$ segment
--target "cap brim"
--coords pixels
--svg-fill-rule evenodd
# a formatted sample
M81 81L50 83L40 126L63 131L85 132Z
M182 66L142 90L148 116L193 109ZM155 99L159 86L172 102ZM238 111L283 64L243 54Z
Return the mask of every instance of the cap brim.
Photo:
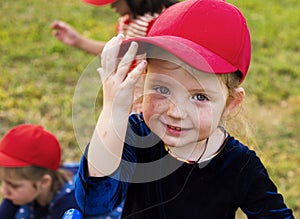
M128 39L123 42L119 54L121 57L125 54L129 47L131 42L134 41L139 44L138 54L147 53L149 49L149 45L153 45L161 48L169 52L177 57L184 62L198 70L209 73L213 73L220 74L233 72L237 70L237 68L225 60L221 57L207 49L189 40L175 36L155 36L151 37L137 37Z
M0 166L5 167L21 167L30 166L30 164L26 162L14 158L1 152L0 153Z
M90 4L96 6L102 6L110 4L116 1L117 0L81 0L84 2L88 4Z

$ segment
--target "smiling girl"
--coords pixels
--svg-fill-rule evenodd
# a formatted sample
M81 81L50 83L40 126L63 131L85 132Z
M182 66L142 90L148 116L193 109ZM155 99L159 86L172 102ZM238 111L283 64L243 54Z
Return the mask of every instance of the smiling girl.
M244 17L238 9L225 1L211 0L188 0L170 7L157 19L147 37L141 37L123 41L123 36L119 35L108 42L102 53L102 67L99 71L103 85L103 107L89 145L81 161L76 188L76 197L79 205L85 214L94 214L107 211L117 205L121 200L126 199L122 218L152 219L157 218L175 218L234 219L238 207L250 218L293 218L292 211L285 205L282 195L278 193L276 187L269 177L266 169L255 153L228 133L222 123L244 100L245 92L241 85L247 74L250 62L251 50L250 34ZM145 79L142 114L131 114L135 84L142 75ZM145 52L147 60L140 60L135 68L128 73L132 62Z

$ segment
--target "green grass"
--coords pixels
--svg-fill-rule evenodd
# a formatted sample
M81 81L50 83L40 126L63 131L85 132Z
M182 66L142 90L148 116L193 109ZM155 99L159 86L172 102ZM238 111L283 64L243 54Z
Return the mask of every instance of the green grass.
M51 34L50 25L53 20L60 19L68 22L85 35L101 40L109 40L115 33L115 24L118 16L107 7L96 8L74 0L53 1L39 0L25 0L23 1L0 1L0 8L1 13L0 26L1 75L0 80L0 137L12 127L18 124L27 122L41 124L57 135L63 147L65 161L78 160L81 155L81 146L87 141L91 133L100 105L101 100L97 99L96 113L83 108L80 112L80 123L85 127L79 130L86 138L76 139L73 127L72 112L72 105L75 88L82 75L93 75L87 78L91 86L82 87L84 97L78 96L77 101L83 106L92 104L83 98L94 98L89 93L93 92L97 85L98 76L93 71L95 60L93 56L71 47L67 47L55 40ZM245 15L250 28L253 45L252 61L249 73L244 84L248 95L247 112L251 123L255 128L255 145L249 145L255 147L268 169L271 177L278 186L279 191L283 194L286 202L295 212L296 219L300 214L300 151L299 147L300 113L300 21L299 17L300 1L296 0L273 0L267 1L253 0L249 1L229 0L240 8Z

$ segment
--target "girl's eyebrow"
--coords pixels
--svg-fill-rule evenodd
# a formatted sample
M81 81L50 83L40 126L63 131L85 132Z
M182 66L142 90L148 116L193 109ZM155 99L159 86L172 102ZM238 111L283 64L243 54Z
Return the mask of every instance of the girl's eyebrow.
M153 84L157 83L160 84L160 83L166 86L174 86L174 82L173 84L171 79L170 81L170 78L164 78L156 76L152 77L151 77L150 81L152 81L149 83ZM220 92L213 89L211 89L203 88L203 87L199 85L199 87L195 88L188 89L186 90L190 93L206 93L217 94ZM180 84L180 82L177 83Z
M207 90L200 88L196 89L190 89L189 92L192 93L206 93L207 91Z
M219 92L215 90L211 90L202 88L197 88L199 89L190 89L189 92L192 93L206 93L215 94L219 94Z
M159 74L158 74L154 76L153 75L149 77L150 82L160 83L169 84L173 84L169 81L173 81L169 79L171 78L169 78L159 77Z
M13 182L9 180L3 180L5 183L11 186L18 186L22 185L22 183L14 182Z

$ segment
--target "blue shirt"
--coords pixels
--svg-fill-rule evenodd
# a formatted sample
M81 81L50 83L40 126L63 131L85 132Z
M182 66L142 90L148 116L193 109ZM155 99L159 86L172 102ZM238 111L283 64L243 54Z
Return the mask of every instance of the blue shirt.
M292 210L285 205L283 197L278 191L268 174L266 169L255 152L232 137L228 136L219 154L213 158L210 162L203 165L182 163L174 158L164 159L168 154L165 149L163 142L153 135L146 125L141 116L132 115L129 119L129 127L124 145L122 161L117 171L109 177L87 177L87 161L84 155L81 161L75 193L78 204L85 214L97 214L110 211L122 200L126 198L122 218L141 219L147 219L160 218L164 219L185 218L191 219L195 218L212 219L234 219L238 207L251 219L293 219ZM162 161L154 168L145 166L141 171L139 163ZM164 170L177 165L178 169L169 174L165 175ZM150 179L146 182L138 182L142 173L144 179ZM161 174L161 178L150 180L152 176Z

